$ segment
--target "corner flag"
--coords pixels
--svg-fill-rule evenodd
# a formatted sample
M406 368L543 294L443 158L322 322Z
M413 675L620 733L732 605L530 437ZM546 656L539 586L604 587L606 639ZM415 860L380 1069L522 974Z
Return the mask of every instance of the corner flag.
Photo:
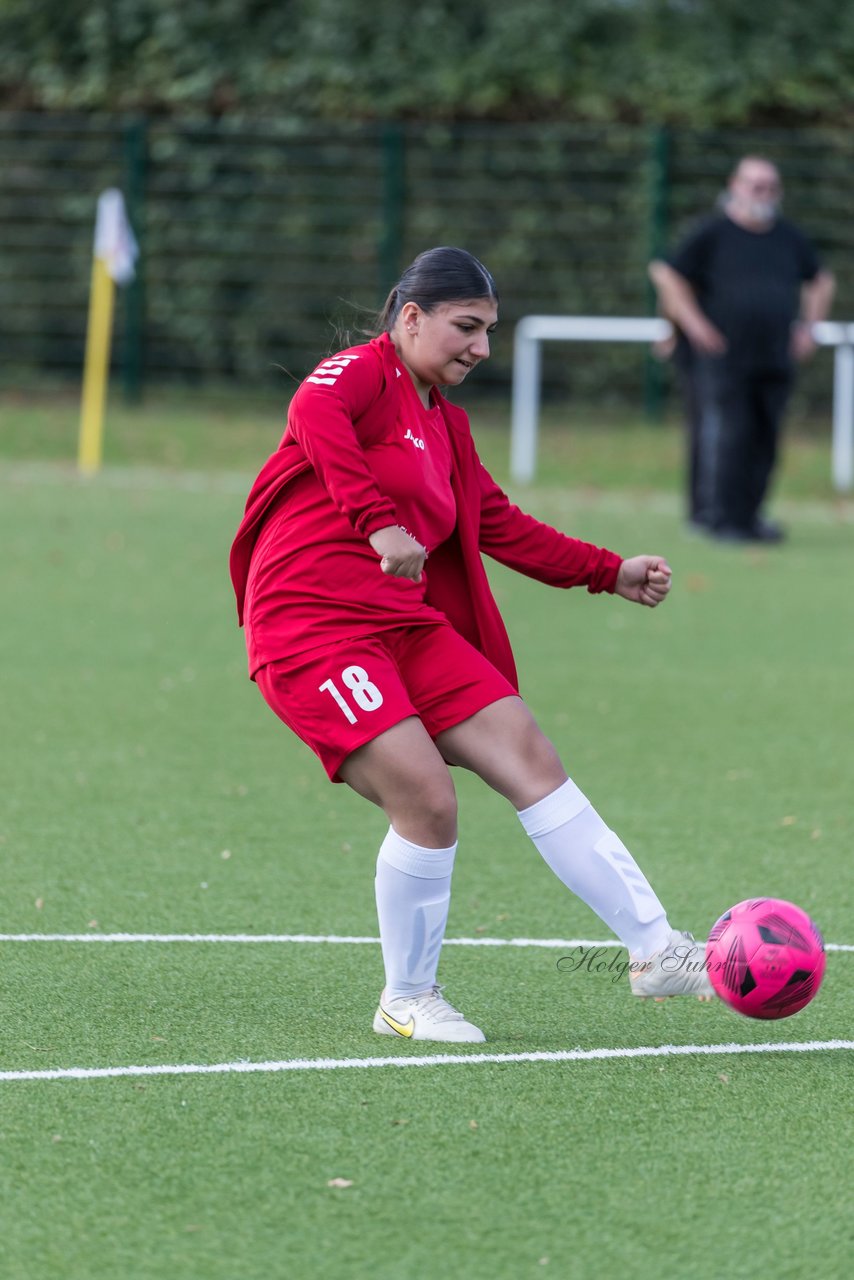
M115 284L127 284L134 279L138 246L128 221L122 194L116 189L108 189L98 198L82 395L78 461L79 471L91 474L100 468L102 456L103 422L109 364Z

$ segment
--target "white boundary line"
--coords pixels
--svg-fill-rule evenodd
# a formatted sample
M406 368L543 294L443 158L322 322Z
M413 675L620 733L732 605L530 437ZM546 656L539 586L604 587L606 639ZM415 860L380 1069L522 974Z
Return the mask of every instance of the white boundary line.
M287 934L224 934L94 932L82 934L40 933L0 934L0 942L48 942L161 943L316 944L379 945L380 939L374 936ZM617 939L600 942L583 939L469 938L445 938L443 945L475 946L567 948L576 946L618 948L622 945Z
M379 938L368 936L289 934L230 934L148 933L93 933L84 934L38 933L0 934L0 942L127 943L221 943L244 944L320 944L379 945ZM444 946L536 948L555 949L572 949L581 947L596 949L619 949L622 945L618 940L560 939L462 937L444 939ZM826 952L854 952L854 945L847 944L825 943Z
M617 1059L774 1053L799 1053L854 1049L854 1040L819 1041L740 1044L638 1046L623 1048L606 1048L510 1053L437 1054L433 1055L339 1059L300 1059L260 1062L241 1061L211 1064L165 1064L96 1068L77 1068L0 1072L0 1082L78 1080L131 1077L227 1074L257 1074L384 1067L420 1067L458 1065L583 1062Z

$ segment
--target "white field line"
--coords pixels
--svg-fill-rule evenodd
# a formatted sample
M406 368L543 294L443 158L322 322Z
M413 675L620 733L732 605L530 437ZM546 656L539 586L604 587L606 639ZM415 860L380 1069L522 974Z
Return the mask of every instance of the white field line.
M509 1053L437 1054L432 1055L333 1059L327 1058L257 1062L243 1061L209 1064L161 1064L119 1067L54 1069L25 1071L0 1071L0 1082L29 1081L85 1080L109 1078L225 1074L261 1074L306 1071L319 1071L358 1068L537 1063L560 1063L666 1057L777 1053L797 1053L854 1050L854 1039L778 1043L646 1046Z
M379 945L379 938L370 936L289 934L201 934L179 933L92 933L78 934L42 933L0 934L0 942L127 943L220 943L243 944L318 944ZM511 938L507 939L482 937L470 938L445 938L443 946L537 948L569 950L581 947L591 949L619 949L623 945L617 940ZM854 952L854 944L825 943L826 952Z

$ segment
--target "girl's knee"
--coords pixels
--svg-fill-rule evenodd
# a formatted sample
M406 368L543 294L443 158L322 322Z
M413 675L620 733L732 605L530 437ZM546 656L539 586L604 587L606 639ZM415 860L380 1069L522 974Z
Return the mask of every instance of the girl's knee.
M538 725L532 714L528 712L524 729L520 737L519 747L521 756L534 771L544 769L549 772L563 767L556 747Z
M517 783L517 807L523 807L535 802L559 787L568 777L555 744L542 732L532 715L519 742Z
M455 842L457 835L457 799L451 775L445 769L436 771L427 777L415 777L407 787L398 791L387 805L387 812L394 829L405 838L424 847L446 848Z

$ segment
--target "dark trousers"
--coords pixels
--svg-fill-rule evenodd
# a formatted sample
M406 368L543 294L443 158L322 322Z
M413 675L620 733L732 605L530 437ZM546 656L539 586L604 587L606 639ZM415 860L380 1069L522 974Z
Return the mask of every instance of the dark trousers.
M688 418L688 512L690 521L715 529L750 531L755 526L768 491L777 459L782 418L793 384L792 370L751 370L732 365L726 358L707 357L692 352L680 371Z

